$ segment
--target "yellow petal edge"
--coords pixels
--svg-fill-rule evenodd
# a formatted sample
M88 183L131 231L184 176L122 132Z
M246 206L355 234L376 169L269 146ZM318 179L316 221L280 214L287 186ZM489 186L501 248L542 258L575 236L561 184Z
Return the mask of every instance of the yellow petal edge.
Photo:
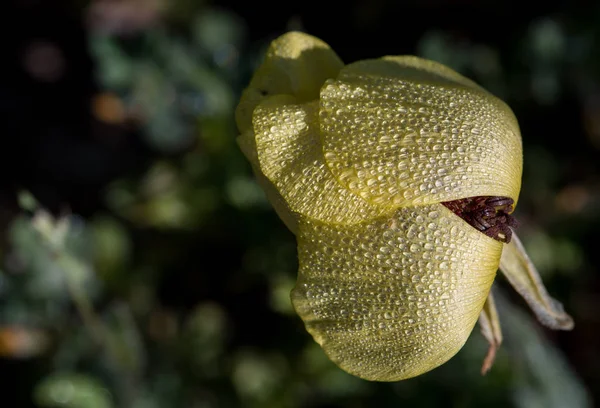
M254 135L250 130L237 137L237 142L240 149L250 163L258 185L262 188L268 200L274 208L276 213L292 233L296 236L298 225L298 214L291 211L287 203L273 184L261 171L259 165Z

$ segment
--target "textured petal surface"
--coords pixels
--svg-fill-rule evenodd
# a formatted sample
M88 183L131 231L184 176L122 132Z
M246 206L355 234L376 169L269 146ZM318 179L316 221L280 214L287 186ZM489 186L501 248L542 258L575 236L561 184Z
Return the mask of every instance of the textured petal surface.
M513 287L525 300L534 312L537 318L541 323L550 328L556 330L571 330L574 326L573 319L565 312L561 303L549 296L547 291L536 268L531 261L517 235L513 233L511 242L505 246L502 252L500 263L500 269Z
M240 132L244 132L251 128L253 111L257 105L270 96L282 94L292 95L302 102L318 99L320 89L326 79L336 77L343 64L339 58L326 43L310 35L298 32L291 32L283 35L272 42L261 65L256 71L248 87L243 93L239 104L236 110L236 121Z
M253 132L246 132L238 137L237 140L240 149L251 164L254 175L258 184L263 190L268 200L271 204L280 218L292 233L297 234L298 222L299 215L291 211L288 205L268 178L262 174L259 165L254 136Z
M308 330L333 361L346 371L369 380L394 381L412 377L437 367L453 356L463 345L477 320L486 299L498 266L502 244L481 234L440 204L400 209L392 216L353 226L334 226L300 219L298 240L300 270L297 284L292 293L292 301Z
M440 65L414 57L388 57L383 59L362 61L344 67L336 80L328 80L321 91L320 123L326 161L336 178L356 194L375 204L395 207L427 204L475 196L505 196L517 200L521 182L522 164L522 150L519 128L512 112L504 103L457 73Z
M269 98L256 108L253 121L260 168L263 174L273 183L292 211L313 219L339 224L353 224L379 216L389 210L384 207L375 207L360 197L353 194L338 183L329 170L324 161L318 123L318 101L302 104L294 104L291 97L282 95Z

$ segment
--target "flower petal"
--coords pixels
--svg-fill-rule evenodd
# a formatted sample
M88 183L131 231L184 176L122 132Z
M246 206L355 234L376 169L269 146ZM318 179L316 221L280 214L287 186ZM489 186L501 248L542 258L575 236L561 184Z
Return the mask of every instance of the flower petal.
M289 32L274 40L268 49L264 60L255 73L248 87L243 93L239 104L236 110L236 121L239 129L242 133L252 128L252 117L255 107L270 96L282 94L292 95L297 98L300 103L318 99L320 89L326 79L335 77L343 66L342 62L334 51L323 41L315 37L299 32Z
M317 118L318 101L302 104L294 104L292 97L284 95L270 97L255 109L253 123L261 172L272 182L292 211L313 219L332 223L351 224L374 218L384 213L388 209L373 206L363 199L353 194L341 186L333 176L324 162Z
M415 57L387 57L382 59L361 61L344 67L336 80L327 80L321 91L320 121L326 162L337 179L354 193L377 205L395 207L428 204L476 196L505 196L517 201L521 183L522 163L521 138L517 122L511 110L503 102L449 68Z
M250 163L257 182L264 192L268 200L271 204L279 217L293 234L297 235L298 215L291 211L288 205L271 181L260 171L255 141L253 132L248 131L237 137L238 146Z
M540 323L552 329L559 330L570 330L574 327L574 323L572 319L564 310L562 304L550 296L545 288L537 270L531 261L517 235L513 233L511 242L504 247L500 262L500 269L517 292L524 298L535 314Z
M352 226L333 226L300 218L298 244L300 267L298 281L292 293L292 303L309 331L333 361L350 373L369 380L394 381L413 377L439 366L458 352L470 334L482 309L497 270L502 244L481 234L440 204L400 209L391 216Z

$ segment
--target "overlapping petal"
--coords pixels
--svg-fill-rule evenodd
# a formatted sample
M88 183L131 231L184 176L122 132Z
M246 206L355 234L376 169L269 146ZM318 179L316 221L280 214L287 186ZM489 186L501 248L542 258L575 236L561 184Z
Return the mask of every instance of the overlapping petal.
M335 177L351 191L374 204L398 207L428 204L476 196L505 196L517 200L521 182L522 164L522 148L518 125L511 111L504 103L456 72L432 62L413 57L389 57L381 59L356 62L342 69L336 80L328 80L321 91L320 125L322 133L325 159Z
M318 99L320 90L326 79L336 77L343 64L335 52L323 41L315 37L300 32L291 32L283 35L272 42L268 49L263 62L256 70L249 85L244 91L236 110L236 120L238 127L242 133L252 128L252 120L254 109L264 100L275 95L292 95L301 103Z
M297 284L292 293L292 301L308 330L333 361L349 372L365 379L385 381L395 381L415 376L439 366L450 358L463 346L479 316L498 268L502 244L481 234L440 204L399 209L393 216L351 226L339 226L304 220L299 225L298 246L300 267Z
M253 123L260 166L262 172L273 184L284 199L291 210L309 218L337 224L352 224L376 217L390 211L384 207L376 207L352 193L338 183L329 170L324 160L318 122L318 101L301 104L294 103L295 99L285 94L268 98L255 109Z

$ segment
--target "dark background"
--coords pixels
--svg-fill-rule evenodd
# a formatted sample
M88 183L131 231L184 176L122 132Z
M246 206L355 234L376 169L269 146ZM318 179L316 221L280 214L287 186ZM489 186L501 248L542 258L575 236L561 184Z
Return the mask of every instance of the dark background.
M1 166L0 219L4 228L0 248L0 374L3 399L18 407L219 407L238 406L275 407L446 406L589 407L600 397L600 296L597 254L600 200L600 56L599 49L600 5L593 2L546 2L542 8L515 2L355 0L336 7L322 2L243 3L182 0L98 0L94 1L10 0L0 5L0 162ZM478 373L486 347L477 329L463 350L447 364L418 378L394 384L369 383L345 374L325 357L291 309L288 296L296 274L295 239L279 221L252 178L250 168L236 146L233 109L269 41L291 28L305 31L327 41L345 62L391 54L416 54L439 61L472 78L507 102L519 118L525 152L523 187L516 215L522 224L519 233L553 296L561 300L577 322L573 332L552 332L540 327L517 296L499 278L500 312L506 341L491 372L483 378Z

